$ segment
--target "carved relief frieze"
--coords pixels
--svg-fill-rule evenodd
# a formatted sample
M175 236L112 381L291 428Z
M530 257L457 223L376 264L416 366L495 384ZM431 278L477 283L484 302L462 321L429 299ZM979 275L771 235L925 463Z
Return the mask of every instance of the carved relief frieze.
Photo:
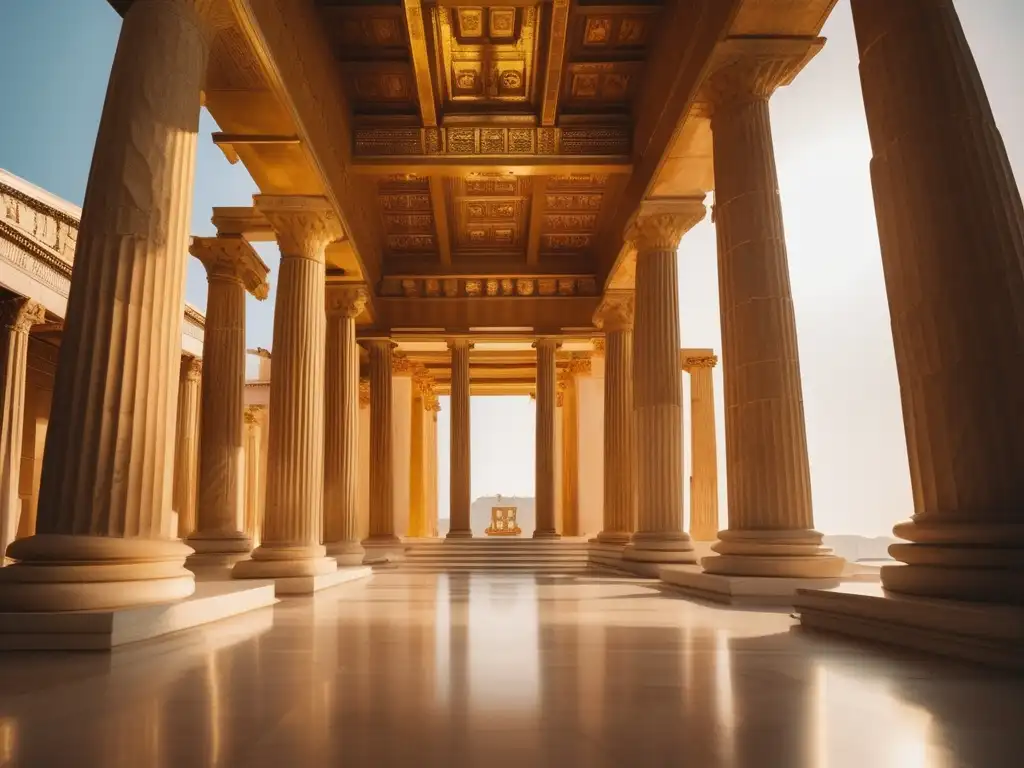
M555 128L541 127L451 127L431 128L361 127L354 130L354 155L356 159L381 157L441 155L461 157L465 156L580 155L619 157L628 155L631 150L631 134L629 126L621 126Z
M380 283L380 295L384 297L413 299L426 298L468 298L484 300L489 298L594 296L598 294L596 279L591 276L569 277L475 277L438 279L411 276L407 277L385 277Z

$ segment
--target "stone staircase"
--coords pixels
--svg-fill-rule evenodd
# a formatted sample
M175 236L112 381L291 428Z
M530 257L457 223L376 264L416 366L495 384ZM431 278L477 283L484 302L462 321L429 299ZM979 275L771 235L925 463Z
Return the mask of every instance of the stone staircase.
M406 539L405 558L391 565L401 571L410 572L517 571L550 573L581 572L588 568L588 542L584 539L538 540L522 537L482 537L470 539Z

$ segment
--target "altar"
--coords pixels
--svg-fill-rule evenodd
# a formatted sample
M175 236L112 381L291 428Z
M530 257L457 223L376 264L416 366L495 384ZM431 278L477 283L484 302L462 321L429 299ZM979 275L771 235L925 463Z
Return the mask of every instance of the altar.
M485 530L485 534L489 536L517 536L521 534L522 530L518 525L516 520L517 512L517 506L493 506L491 509L491 523Z

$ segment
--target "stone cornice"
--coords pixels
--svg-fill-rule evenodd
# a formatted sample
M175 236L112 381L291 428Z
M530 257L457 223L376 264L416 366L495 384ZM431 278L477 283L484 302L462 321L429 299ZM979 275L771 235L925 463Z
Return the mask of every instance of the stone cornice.
M676 250L683 235L701 221L706 215L707 210L702 198L676 198L643 202L635 217L627 227L624 239L633 243L640 259L644 251L661 250Z
M246 290L259 300L265 300L269 292L269 285L266 278L269 273L269 268L258 255L248 241L239 236L219 236L215 237L193 237L190 246L190 253L204 265L210 277L222 277L236 279L242 282Z
M325 197L309 196L278 196L256 195L253 204L269 221L275 232L283 256L305 258L323 262L324 251L329 244L345 237L343 229L331 203Z

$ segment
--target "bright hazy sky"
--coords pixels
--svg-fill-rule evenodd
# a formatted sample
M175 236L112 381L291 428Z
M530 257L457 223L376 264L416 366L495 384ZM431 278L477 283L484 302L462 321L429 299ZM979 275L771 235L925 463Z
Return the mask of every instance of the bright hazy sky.
M809 448L817 528L827 532L887 535L893 523L912 512L901 412L868 171L870 153L861 98L849 0L840 0L823 33L830 42L792 86L777 93L771 106L799 336ZM120 21L104 0L0 0L0 166L76 204L82 203L94 140ZM1024 67L1024 2L1020 0L958 0L957 7L979 65L1018 179L1024 178L1024 90L1019 86ZM533 495L533 407L528 398L473 398L473 494ZM686 236L680 248L679 285L683 345L720 348L715 240L712 225L707 220ZM229 166L209 138L216 124L204 113L201 129L193 223L194 234L214 234L208 218L214 205L249 205L255 188L242 166ZM270 299L263 304L249 299L248 345L271 347L276 248L259 247L272 269ZM448 407L439 416L440 510L447 510ZM202 309L207 297L202 266L191 260L186 299ZM722 509L726 509L721 369L716 369Z

